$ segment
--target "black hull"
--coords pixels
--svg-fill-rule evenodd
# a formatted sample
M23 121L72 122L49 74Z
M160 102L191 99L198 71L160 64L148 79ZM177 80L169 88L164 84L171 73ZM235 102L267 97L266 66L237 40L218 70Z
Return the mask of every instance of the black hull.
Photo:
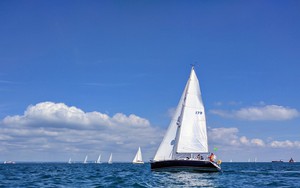
M151 162L151 170L158 170L177 171L190 171L209 172L217 172L221 171L221 167L214 163L209 161L191 160L166 160L164 161L157 161Z

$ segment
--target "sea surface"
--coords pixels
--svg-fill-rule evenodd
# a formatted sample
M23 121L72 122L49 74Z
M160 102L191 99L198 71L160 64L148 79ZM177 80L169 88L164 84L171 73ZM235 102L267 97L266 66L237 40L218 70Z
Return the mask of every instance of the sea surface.
M207 173L185 172L151 172L149 163L141 165L128 163L98 164L84 164L76 163L72 164L62 163L18 163L14 164L0 164L0 187L231 187L296 187L300 187L300 163L222 163L222 172Z

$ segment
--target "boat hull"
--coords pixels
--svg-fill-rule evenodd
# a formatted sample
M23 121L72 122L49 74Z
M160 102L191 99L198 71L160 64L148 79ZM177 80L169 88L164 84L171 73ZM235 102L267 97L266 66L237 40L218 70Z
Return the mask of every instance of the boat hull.
M138 162L133 162L133 164L144 164L144 162L140 161L136 161Z
M208 172L217 172L221 171L221 170L220 166L215 163L210 161L196 160L166 160L164 161L157 161L151 162L151 170L157 170L176 171L189 171Z

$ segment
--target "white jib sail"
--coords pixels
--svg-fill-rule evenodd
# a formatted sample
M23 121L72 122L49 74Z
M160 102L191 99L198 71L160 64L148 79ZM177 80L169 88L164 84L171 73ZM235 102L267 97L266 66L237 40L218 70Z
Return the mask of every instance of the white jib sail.
M186 84L184 91L178 104L174 115L173 116L168 128L167 132L166 132L162 142L161 143L154 157L154 161L167 160L173 159L174 158L173 156L175 143L175 139L179 120L182 109L184 99L188 84Z
M133 163L142 162L143 162L142 157L142 155L140 147L139 147L134 159L133 158Z

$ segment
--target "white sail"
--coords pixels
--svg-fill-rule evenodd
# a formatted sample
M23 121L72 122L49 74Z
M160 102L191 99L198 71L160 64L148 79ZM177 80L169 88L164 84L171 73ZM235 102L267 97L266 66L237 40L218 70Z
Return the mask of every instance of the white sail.
M108 163L108 164L112 164L112 152L109 158Z
M95 162L99 164L100 162L101 164L101 155L99 155L97 161Z
M176 158L183 154L200 153L207 153L208 151L207 135L206 128L206 121L204 107L201 96L199 82L195 73L194 68L192 68L191 72L190 77L186 85L180 100L170 124L166 133L158 149L154 158L154 161L175 159Z
M177 146L176 153L207 153L208 151L207 135L206 128L206 121L204 107L201 96L199 82L195 73L194 69L192 69L188 83L188 88L186 93L181 116L181 126L178 127L177 142Z
M169 160L174 158L173 155L174 151L173 151L175 143L175 139L178 125L180 120L180 116L182 108L183 102L188 84L186 84L185 88L178 105L177 106L175 113L173 116L167 131L155 155L154 160L154 161L165 160Z
M70 157L68 163L71 164L72 162Z
M140 163L140 164L144 163L142 159L142 155L140 147L139 147L134 159L133 158L133 163Z
M87 162L88 157L87 154L83 163L86 164Z

